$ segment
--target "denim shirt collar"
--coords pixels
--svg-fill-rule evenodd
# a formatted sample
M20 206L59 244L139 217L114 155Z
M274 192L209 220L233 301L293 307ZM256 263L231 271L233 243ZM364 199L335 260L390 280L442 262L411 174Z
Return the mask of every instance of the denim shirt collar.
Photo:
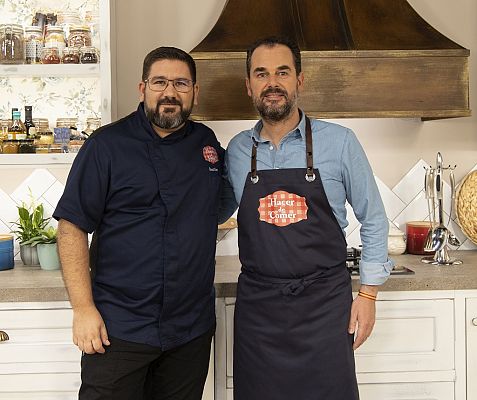
M284 136L281 140L282 142L292 137L299 137L303 140L305 140L306 130L305 113L299 108L300 118L299 124L295 128ZM259 143L268 142L268 140L261 138L260 133L263 127L263 123L260 119L251 130L251 138L255 140L255 141Z

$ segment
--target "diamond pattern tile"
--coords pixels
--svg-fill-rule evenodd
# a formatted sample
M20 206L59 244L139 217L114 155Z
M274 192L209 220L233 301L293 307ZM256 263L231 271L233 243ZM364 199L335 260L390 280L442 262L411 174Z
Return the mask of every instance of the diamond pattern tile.
M56 208L56 206L64 191L64 185L58 181L57 180L54 184L49 187L43 195L43 199L47 201L52 207Z
M424 189L425 168L429 168L429 166L426 162L421 159L415 165L400 181L392 190L405 204L409 204L418 194L418 193Z
M404 209L406 205L398 196L377 177L375 175L375 178L385 209L388 219L392 220L398 216Z
M424 176L424 167L429 167L426 162L420 159L392 190L388 187L375 175L375 179L384 204L388 219L397 225L401 230L405 232L405 222L413 220L426 220L428 216L427 203L423 192ZM46 216L51 216L64 190L64 184L46 169L41 168L35 170L22 182L16 188L10 195L0 188L0 232L9 233L11 225L9 221L16 221L18 217L16 205L22 201L30 203L32 194L34 201L44 203ZM351 206L346 204L348 224L346 231L348 246L358 247L361 243L360 234L360 224L353 212ZM217 247L217 255L229 255L238 254L237 237L237 230L233 230L227 236ZM458 250L477 250L477 246L465 237L454 218L456 213L452 212L452 217L449 227L462 243ZM451 210L450 187L448 183L444 181L444 222L447 226L449 214ZM20 259L18 242L15 242L15 259ZM57 221L51 220L50 225L57 227ZM472 170L477 170L477 163Z
M3 224L10 228L13 222L18 220L18 212L16 204L10 196L2 190L0 188L0 219Z
M46 191L49 188L55 183L56 179L48 170L41 168L33 171L31 175L20 184L11 195L12 199L19 203L23 201L30 203L31 197L35 200L41 197Z

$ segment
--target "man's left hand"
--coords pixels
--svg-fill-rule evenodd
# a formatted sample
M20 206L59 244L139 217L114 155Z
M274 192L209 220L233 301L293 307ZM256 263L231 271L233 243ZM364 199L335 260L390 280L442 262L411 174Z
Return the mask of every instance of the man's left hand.
M357 332L353 346L353 350L355 350L362 345L371 334L375 323L375 316L376 310L375 305L375 301L357 295L352 304L351 313L348 330L351 335Z

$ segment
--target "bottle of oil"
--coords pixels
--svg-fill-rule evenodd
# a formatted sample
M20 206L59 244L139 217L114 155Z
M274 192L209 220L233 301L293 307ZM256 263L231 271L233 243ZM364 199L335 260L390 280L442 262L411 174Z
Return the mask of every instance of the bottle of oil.
M21 114L20 111L13 111L12 114L13 118L12 125L8 130L8 139L13 140L22 140L26 139L26 133L22 123L21 122L20 118Z
M24 123L26 134L28 138L32 138L34 139L36 135L36 128L34 123L32 119L32 106L25 106L25 121Z

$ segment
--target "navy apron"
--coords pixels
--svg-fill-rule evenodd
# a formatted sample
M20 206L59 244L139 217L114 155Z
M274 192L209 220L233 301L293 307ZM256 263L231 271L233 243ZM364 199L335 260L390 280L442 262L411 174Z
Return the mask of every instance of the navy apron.
M354 337L347 332L352 301L351 279L346 267L346 240L327 200L318 169L313 168L312 138L310 122L306 117L306 169L256 170L257 142L252 146L251 171L247 177L238 213L239 249L242 270L238 281L234 328L234 400L359 400L352 346Z

